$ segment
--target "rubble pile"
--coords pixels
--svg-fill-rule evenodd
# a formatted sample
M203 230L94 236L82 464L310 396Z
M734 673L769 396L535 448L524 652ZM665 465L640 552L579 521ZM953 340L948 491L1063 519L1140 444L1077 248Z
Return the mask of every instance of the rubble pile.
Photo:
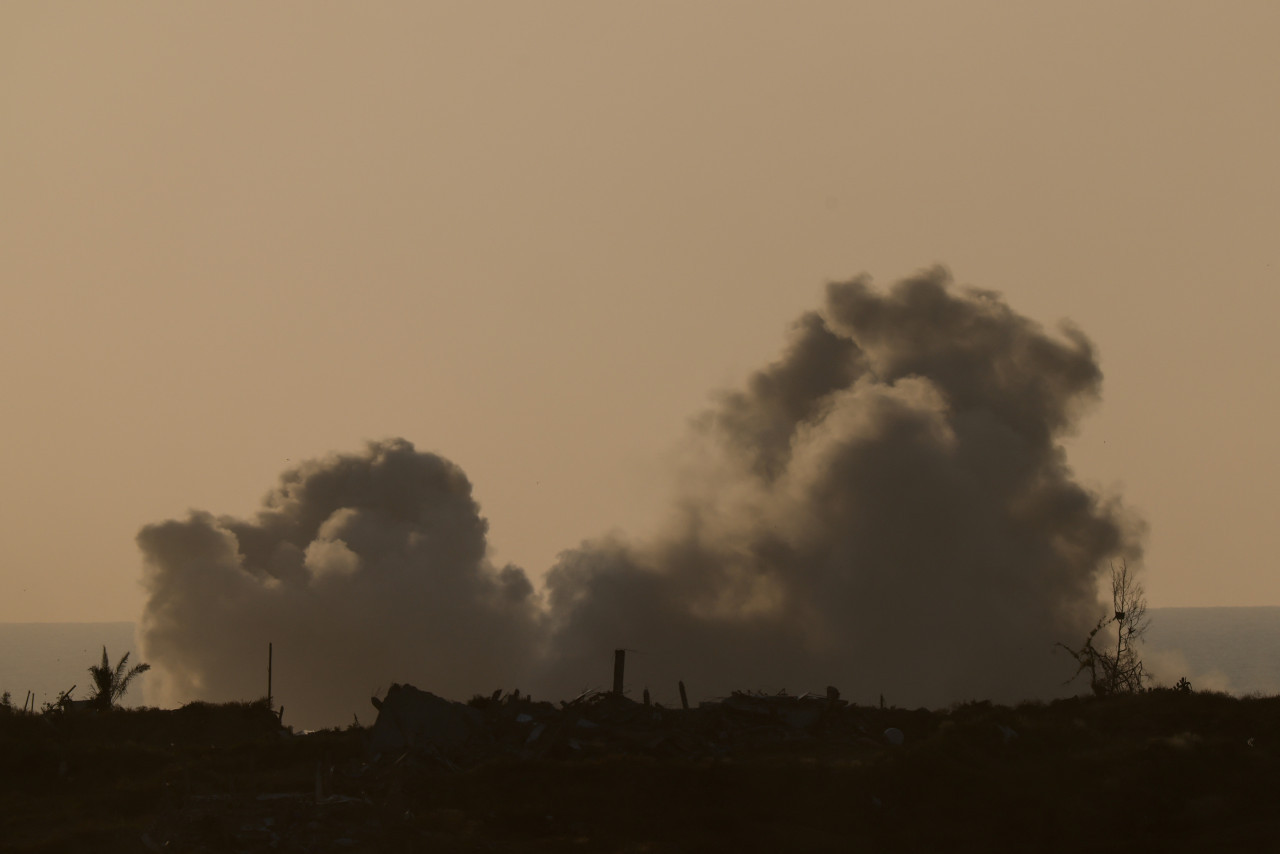
M1170 689L1120 697L1076 698L1006 707L979 700L939 710L852 705L832 689L822 694L739 692L691 707L669 708L618 692L590 692L561 703L538 702L516 690L455 702L400 684L379 700L377 724L294 734L265 705L200 706L183 711L125 710L94 716L0 714L1 849L30 854L71 850L221 852L553 851L1000 850L1086 850L1102 835L1126 850L1210 849L1230 827L1229 849L1266 850L1275 833L1268 784L1280 759L1280 698L1242 699ZM1099 780L1133 795L1132 811L1114 815L1096 810Z
M315 764L314 790L279 792L189 792L150 827L141 842L147 850L333 851L375 849L393 839L409 845L457 843L478 833L475 820L437 804L440 781L482 766L539 765L621 757L650 757L656 760L732 760L775 755L868 756L895 749L903 740L903 730L883 723L908 721L914 712L853 707L833 687L824 695L744 692L679 710L634 700L621 693L592 691L558 704L537 701L515 689L456 703L410 685L395 684L382 699L372 699L379 714L372 728L342 734L362 741L359 753L336 762L328 758ZM282 732L282 738L304 740L325 734L296 736Z
M408 685L393 685L384 700L374 702L380 712L369 742L372 763L410 756L455 768L497 758L570 760L625 754L691 759L743 756L778 750L791 751L801 749L875 751L901 745L903 736L901 729L878 727L874 721L884 713L852 706L830 687L825 695L749 692L733 692L729 697L700 703L696 707L675 709L638 701L616 692L590 691L558 705L535 701L517 691L475 698L467 704L451 702Z

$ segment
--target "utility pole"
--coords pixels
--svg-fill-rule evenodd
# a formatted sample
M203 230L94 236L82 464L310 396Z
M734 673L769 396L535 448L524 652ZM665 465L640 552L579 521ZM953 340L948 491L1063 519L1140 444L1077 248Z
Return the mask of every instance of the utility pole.
M269 641L268 648L268 690L267 694L268 704L268 708L273 708L272 680L273 658L273 644Z
M615 652L614 669L613 692L615 695L622 696L624 688L625 649L617 649Z

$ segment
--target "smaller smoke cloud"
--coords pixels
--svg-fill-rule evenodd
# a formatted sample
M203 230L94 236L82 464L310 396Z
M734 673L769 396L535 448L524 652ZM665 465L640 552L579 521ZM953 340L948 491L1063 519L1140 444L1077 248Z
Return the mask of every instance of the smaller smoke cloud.
M495 568L486 560L486 527L463 471L443 458L418 451L403 439L371 443L364 454L336 456L304 464L285 473L256 518L249 521L194 512L187 519L146 526L138 535L150 598L141 626L143 646L158 678L148 689L153 702L242 699L266 694L265 652L269 641L277 649L275 694L289 698L304 725L341 721L334 710L365 710L370 692L394 681L414 681L455 696L492 684L510 684L528 674L539 639L541 617L531 583L518 567Z

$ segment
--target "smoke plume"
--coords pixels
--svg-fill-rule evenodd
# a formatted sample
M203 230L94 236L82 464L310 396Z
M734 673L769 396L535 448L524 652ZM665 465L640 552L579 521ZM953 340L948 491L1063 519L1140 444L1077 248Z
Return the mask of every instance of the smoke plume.
M146 526L137 539L148 564L145 579L150 594L142 622L142 646L159 679L148 688L151 701L250 699L267 695L267 643L275 647L274 697L294 710L290 717L304 725L349 723L353 713L370 713L369 693L394 681L417 681L447 695L460 695L476 686L510 684L529 673L540 636L542 620L531 583L520 568L496 568L486 560L486 527L463 471L440 456L418 452L404 439L370 444L364 455L343 455L306 463L285 473L253 522L193 512L188 519Z
M606 683L611 649L630 648L628 686L669 698L683 679L697 697L740 688L811 690L833 683L861 702L882 693L898 704L937 705L965 699L1011 700L1060 694L1071 663L1051 652L1056 641L1082 639L1099 615L1098 578L1110 559L1140 560L1140 526L1118 505L1076 484L1060 443L1099 394L1101 375L1091 343L1072 326L1055 336L1010 309L996 293L954 287L944 270L931 270L881 292L864 279L829 285L823 309L800 317L786 352L697 419L666 533L642 543L607 537L563 552L538 594L520 568L497 569L486 560L486 526L460 469L401 440L372 444L362 456L337 456L290 470L252 523L195 513L186 521L149 526L139 534L151 596L142 622L145 653L163 676L167 700L261 696L265 642L288 640L291 676L276 687L306 720L345 721L377 684L407 680L451 697L516 685L554 699Z

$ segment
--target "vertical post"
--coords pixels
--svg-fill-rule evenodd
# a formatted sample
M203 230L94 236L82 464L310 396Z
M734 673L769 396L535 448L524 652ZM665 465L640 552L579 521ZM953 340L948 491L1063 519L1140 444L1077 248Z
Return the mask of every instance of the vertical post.
M273 644L269 641L268 648L268 690L267 694L268 704L268 709L273 707L272 681L273 657Z
M619 696L623 695L624 681L625 657L625 649L615 649L614 670L613 693Z
M650 694L646 686L643 691L643 706L650 706L651 702Z
M678 684L680 697L681 701L682 709L687 710L689 709L689 705L686 692L686 689L683 681L679 681Z

